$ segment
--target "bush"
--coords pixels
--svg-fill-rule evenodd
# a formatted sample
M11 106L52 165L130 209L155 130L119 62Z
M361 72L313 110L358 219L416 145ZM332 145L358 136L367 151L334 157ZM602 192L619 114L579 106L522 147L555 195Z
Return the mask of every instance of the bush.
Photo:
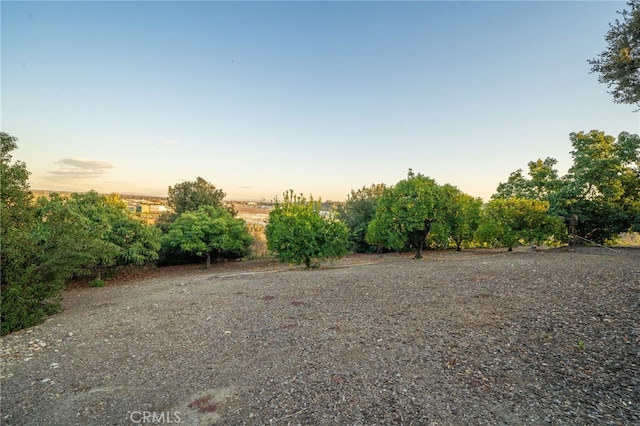
M276 253L280 261L296 264L304 263L306 267L310 267L313 259L320 260L343 257L347 252L349 231L346 225L330 216L325 218L320 211L321 201L314 201L312 197L307 201L303 195L295 196L292 190L284 194L284 198L282 203L275 201L274 207L269 216L269 221L266 227L267 246L269 250Z

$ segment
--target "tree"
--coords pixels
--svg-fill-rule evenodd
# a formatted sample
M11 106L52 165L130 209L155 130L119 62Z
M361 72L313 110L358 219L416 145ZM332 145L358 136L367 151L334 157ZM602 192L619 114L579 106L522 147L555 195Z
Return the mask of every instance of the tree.
M214 185L208 182L200 176L194 181L187 181L179 183L172 187L170 186L168 190L168 204L178 216L187 211L195 211L202 206L222 207L222 201L226 195L221 189L217 189Z
M597 243L601 243L616 236L620 233L638 229L638 217L640 213L640 136L622 132L617 139L600 131L594 130L588 133L580 132L571 134L573 165L565 179L568 183L558 198L558 212L567 218L576 213L579 219L578 234Z
M375 251L376 247L368 243L365 239L368 225L373 218L381 195L386 187L384 184L372 184L368 187L364 186L357 190L352 190L345 203L339 205L337 209L338 216L348 227L350 232L349 239L351 251L363 253Z
M126 205L118 195L105 196L92 191L83 194L75 193L66 201L65 206L86 219L82 224L94 239L99 240L91 245L86 240L79 242L88 248L93 247L93 251L88 250L87 253L93 256L91 262L86 266L87 270L97 273L96 279L101 279L102 272L115 266L138 265L157 260L160 247L160 231L144 223L127 211Z
M571 133L573 164L568 174L559 178L557 172L553 167L556 163L555 159L549 158L529 163L529 178L524 177L521 170L512 173L506 183L501 183L492 199L524 198L549 202L549 213L565 218L566 224L573 215L578 215L577 233L584 238L600 243L616 237L619 233L640 229L640 137L622 131L617 140L599 131Z
M495 194L490 198L495 199L500 198L504 199L509 198L524 198L540 200L548 200L551 195L556 193L561 185L557 170L553 168L557 163L557 160L549 157L544 160L539 159L528 163L529 173L528 171L529 178L523 176L521 168L510 175L506 183L500 183L497 188Z
M37 225L34 230L38 248L42 254L39 258L38 269L41 275L46 278L59 277L63 282L74 278L93 274L98 270L100 265L110 264L112 259L118 254L118 247L104 239L104 235L99 231L90 218L84 214L65 198L53 192L48 198L42 197L37 200L36 209Z
M443 199L443 193L434 180L420 174L415 175L410 168L407 178L397 183L394 187L384 190L379 202L374 218L369 224L365 240L370 243L383 246L393 250L404 250L410 243L416 250L415 258L422 258L423 247L429 233L432 223L441 218L441 210Z
M18 161L12 162L11 152L16 149L18 139L4 132L0 132L0 254L1 276L0 331L2 335L40 323L44 320L45 316L59 310L59 304L52 300L62 288L63 282L60 276L43 276L38 267L43 254L39 249L34 233L37 223L28 180L29 173L24 162Z
M594 59L588 60L591 66L592 73L597 73L599 82L607 85L610 89L615 103L635 104L640 107L640 1L632 0L628 2L629 9L618 12L622 17L622 21L616 19L614 24L610 24L610 28L605 37L607 44L607 49Z
M273 208L269 215L269 220L265 230L268 250L277 253L279 261L297 264L304 263L307 268L311 267L313 260L321 260L343 257L347 252L349 231L346 225L330 215L325 217L321 211L321 201L315 201L311 196L308 201L302 194L297 195L291 190L284 193L282 202L275 200Z
M163 213L157 220L156 225L162 232L163 234L167 233L171 225L177 218L181 214L188 211L195 211L202 206L223 207L223 200L226 195L223 191L201 177L197 177L195 181L187 181L175 184L173 187L169 186L167 202L172 211ZM226 206L227 210L234 216L238 213L231 206ZM171 257L171 253L162 253L168 255Z
M442 246L449 246L449 240L453 241L456 247L456 251L460 251L463 243L471 241L479 224L482 205L482 200L464 193L454 186L446 184L441 187L444 199L441 208L442 220L436 221L432 226L431 232L434 234L433 239L440 242Z
M83 194L75 193L66 198L54 193L47 198L42 197L37 200L36 207L37 225L34 229L34 235L37 239L37 245L43 254L39 268L50 276L54 270L66 280L76 277L95 274L97 280L101 280L103 272L115 266L138 265L157 260L160 247L160 230L146 224L126 210L126 206L117 195L105 196L92 191Z
M207 206L202 206L195 211L187 211L182 213L172 224L164 239L164 244L170 248L176 248L184 252L205 258L207 270L212 262L220 258L239 258L249 254L252 238L243 219L233 218L230 212L221 207Z
M487 242L496 242L511 249L522 242L540 244L553 237L558 241L566 238L566 228L562 220L554 215L549 214L549 205L548 201L518 198L509 198L507 199L493 199L485 207L482 213L482 220L477 233L478 239Z

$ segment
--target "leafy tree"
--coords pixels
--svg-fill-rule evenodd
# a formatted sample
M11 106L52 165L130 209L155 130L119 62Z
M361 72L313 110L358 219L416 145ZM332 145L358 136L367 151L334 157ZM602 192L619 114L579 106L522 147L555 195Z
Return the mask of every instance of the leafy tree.
M87 268L97 273L97 279L101 279L101 272L115 266L123 266L133 264L138 265L157 260L160 247L160 231L147 225L127 211L125 203L116 195L107 196L101 195L93 190L83 194L75 193L65 202L67 207L87 219L84 224L92 236L100 242L93 245L95 251L90 252L93 256L93 260Z
M304 263L307 268L311 267L312 261L343 257L347 252L349 231L346 225L330 216L326 217L321 214L321 201L315 201L312 197L308 200L302 195L297 195L292 190L284 193L282 203L275 199L273 208L269 215L269 220L265 230L268 250L277 253L279 261L297 264Z
M509 198L524 198L540 200L548 200L551 195L556 193L560 188L562 183L558 175L558 171L553 168L557 163L557 159L547 158L544 160L539 159L528 163L529 170L528 174L528 178L524 177L522 169L517 170L510 175L506 183L500 183L497 188L496 193L490 198L495 199L500 198L504 199Z
M588 239L601 243L616 236L621 232L640 229L637 222L640 215L640 137L624 132L616 139L599 131L594 130L588 133L571 133L573 165L565 179L567 183L560 196L557 209L563 216L568 217L572 214L577 214L579 219L578 234Z
M104 236L98 232L91 219L69 203L69 199L54 193L47 198L42 197L37 200L36 209L37 225L34 229L34 235L37 240L37 245L42 254L39 258L38 269L44 278L59 277L63 282L77 277L93 274L101 264L107 264L118 254L118 247L104 240Z
M94 274L99 281L103 272L115 266L138 265L157 260L160 247L160 230L146 224L126 210L126 206L117 195L105 196L92 191L83 194L75 193L66 199L54 193L47 198L41 197L36 204L37 226L34 231L39 249L46 254L40 263L40 268L48 274L57 273L66 279Z
M591 72L599 74L599 82L607 85L616 103L635 104L640 106L640 2L636 0L628 1L629 10L624 10L620 13L622 21L616 19L615 24L611 24L605 39L608 45L606 50L596 58L588 61L592 66Z
M582 237L600 243L613 238L621 232L640 229L640 137L622 131L617 140L597 130L589 132L571 133L573 165L568 174L559 178L557 172L553 167L556 163L555 159L549 158L529 163L529 177L524 177L521 170L512 173L506 183L501 183L492 199L522 198L549 201L549 213L562 217L567 221L574 214L578 216L577 232Z
M172 187L170 186L168 190L168 204L178 216L187 211L195 211L202 206L222 207L222 201L226 195L221 189L217 189L214 185L210 183L201 177L197 177L196 181L187 181L179 183Z
M518 198L492 199L485 207L482 213L483 217L477 232L478 239L487 242L495 241L511 250L515 246L522 242L535 243L539 244L553 237L558 240L566 238L566 227L561 219L548 213L550 203L546 201Z
M168 193L167 204L173 211L162 213L155 224L166 235L171 225L177 218L181 214L188 211L195 211L202 206L223 207L223 200L226 195L221 189L217 189L214 185L201 177L197 177L195 181L185 181L168 188ZM231 206L226 206L227 210L234 216L238 213ZM168 255L175 258L175 253Z
M233 217L230 212L221 207L207 206L202 206L195 211L185 211L174 221L164 239L164 244L171 248L175 248L181 251L206 258L206 267L210 268L211 260L216 260L220 258L239 258L249 254L252 240L244 220Z
M373 184L368 187L363 187L357 190L352 190L345 203L339 205L337 209L338 216L347 226L350 232L349 239L351 251L363 253L375 251L376 247L369 244L365 239L368 225L373 218L381 195L386 187L384 184Z
M443 195L443 202L441 206L441 220L436 221L432 226L431 232L434 234L433 239L440 242L443 246L449 246L449 240L453 241L456 247L456 251L461 251L462 244L473 240L475 232L479 224L482 205L482 200L464 193L457 188L448 184L446 184L441 187Z
M28 183L29 173L24 162L18 161L12 162L11 152L16 149L18 139L4 132L0 132L0 253L1 279L0 330L2 335L40 323L44 320L45 316L59 310L59 304L52 300L61 290L63 283L60 276L43 276L38 267L42 254L34 237L34 230L37 224L32 197Z
M384 190L379 202L374 218L369 224L366 236L366 242L378 245L394 250L402 250L410 244L417 249L415 258L422 258L422 250L432 225L435 221L442 218L441 211L443 204L443 194L441 189L434 180L420 174L414 174L410 168L407 178L397 183L394 187Z

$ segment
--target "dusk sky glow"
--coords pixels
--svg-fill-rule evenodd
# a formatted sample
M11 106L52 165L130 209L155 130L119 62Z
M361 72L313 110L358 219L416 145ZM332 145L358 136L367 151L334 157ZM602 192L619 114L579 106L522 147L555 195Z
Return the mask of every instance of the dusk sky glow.
M166 195L168 186L200 176L227 192L227 200L272 199L289 188L327 200L345 200L350 190L374 183L393 184L406 177L408 168L487 200L510 173L539 158L554 157L561 175L571 166L569 133L597 129L617 137L620 132L640 133L640 119L633 106L614 104L606 86L599 84L587 61L605 49L604 35L625 2L247 2L1 2L2 87L1 130L20 139L13 157L28 164L32 189L111 192Z

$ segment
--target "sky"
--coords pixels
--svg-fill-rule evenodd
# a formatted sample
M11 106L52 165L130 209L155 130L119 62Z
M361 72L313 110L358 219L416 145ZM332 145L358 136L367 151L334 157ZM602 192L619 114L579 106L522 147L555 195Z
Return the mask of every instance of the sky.
M617 137L620 132L640 133L640 118L633 106L616 104L587 63L606 48L605 34L625 2L432 2L314 2L122 1L100 2L22 2L1 1L1 130L19 139L13 158L27 163L32 189L155 195L166 196L168 186L202 177L227 193L227 200L271 200L289 189L325 200L344 201L352 190L375 183L391 185L406 177L409 169L487 200L510 173L540 158L553 157L562 176L571 165L569 133L596 129Z

